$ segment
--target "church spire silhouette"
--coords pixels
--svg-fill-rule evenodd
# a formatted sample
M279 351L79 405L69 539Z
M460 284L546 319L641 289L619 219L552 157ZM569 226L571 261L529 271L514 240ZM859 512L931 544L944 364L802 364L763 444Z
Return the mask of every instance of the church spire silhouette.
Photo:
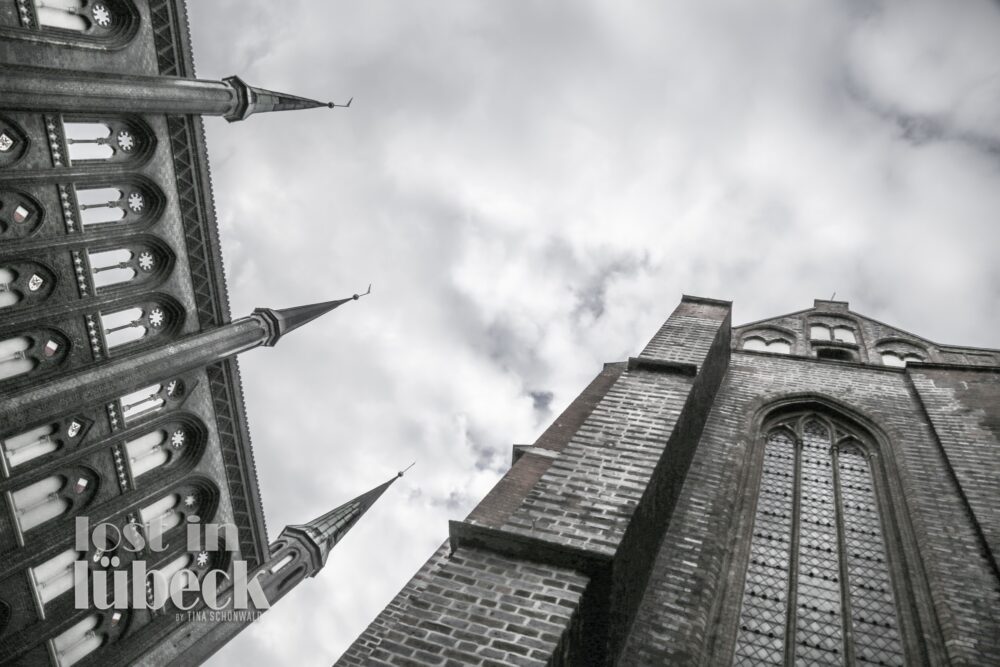
M174 77L64 70L0 63L0 99L5 109L18 110L40 109L78 113L119 113L123 112L208 115L222 116L231 122L243 120L256 113L326 107L349 107L353 98L345 104L320 101L249 85L240 76L230 76L221 81Z

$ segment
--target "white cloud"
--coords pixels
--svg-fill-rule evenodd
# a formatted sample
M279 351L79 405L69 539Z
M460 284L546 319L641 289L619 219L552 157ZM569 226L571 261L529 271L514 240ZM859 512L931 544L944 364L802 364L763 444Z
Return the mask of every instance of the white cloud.
M415 460L417 464L335 550L328 566L219 654L212 664L269 663L329 665L446 536L447 520L463 517L501 474L513 442L530 442L556 413L533 408L532 392L553 392L551 411L561 410L606 362L637 353L685 292L734 300L737 323L800 309L835 292L856 310L942 342L997 346L1000 279L992 253L998 244L1000 137L1000 13L994 3L670 3L526 2L509 5L292 2L281 4L229 0L190 5L195 51L201 77L239 75L252 84L341 102L354 95L352 108L257 116L239 124L206 121L234 314L344 296L374 282L374 294L296 332L276 349L245 354L243 375L268 524L273 532L327 511Z

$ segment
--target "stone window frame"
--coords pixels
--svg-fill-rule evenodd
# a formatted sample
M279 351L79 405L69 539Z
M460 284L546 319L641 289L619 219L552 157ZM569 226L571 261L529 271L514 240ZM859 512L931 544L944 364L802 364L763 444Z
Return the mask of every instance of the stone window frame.
M809 356L813 358L833 360L850 363L864 363L866 359L861 323L854 318L843 313L813 312L806 315L803 321L803 327L804 337ZM838 327L850 330L854 338L853 342L844 341L835 339L835 331ZM813 338L812 331L814 327L823 327L830 331L830 338ZM825 351L826 356L820 354L820 350Z
M820 415L848 428L851 433L860 435L870 457L870 466L882 527L882 533L896 605L905 664L929 660L946 661L943 639L919 550L916 534L911 524L890 439L878 424L837 400L810 392L801 392L781 399L756 401L745 423L748 433L752 433L737 479L737 499L722 547L725 551L721 573L722 582L714 601L710 626L715 628L706 638L702 664L733 664L746 577L751 553L751 540L762 475L766 437L772 425L791 415L810 413Z

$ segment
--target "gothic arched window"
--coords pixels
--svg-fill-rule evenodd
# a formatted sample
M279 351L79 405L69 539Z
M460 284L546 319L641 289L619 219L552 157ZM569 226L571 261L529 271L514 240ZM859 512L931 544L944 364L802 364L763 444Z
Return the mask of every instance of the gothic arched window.
M22 531L27 531L36 526L60 515L69 510L71 503L60 494L66 485L67 481L64 477L54 475L34 483L16 491L11 494L15 516Z
M78 662L101 646L104 641L104 636L95 630L100 622L100 617L95 613L85 618L57 636L52 641L52 647L56 660L56 664L60 667L68 667Z
M30 373L46 373L55 369L66 356L69 346L68 339L63 335L54 331L42 329L27 332L12 338L0 339L0 381Z
M0 29L11 37L78 47L101 48L115 48L125 45L136 33L139 26L139 15L131 1L123 0L17 0L17 16L22 30Z
M37 566L30 569L31 581L43 605L74 587L74 563L86 557L83 553L70 549L60 553Z
M748 350L787 354L791 354L791 344L787 338L777 332L768 330L769 331L755 331L743 338L742 347L743 350Z
M179 308L164 296L161 301L149 301L99 315L106 347L108 351L157 336L171 333L180 323L178 314ZM93 338L96 339L96 331Z
M11 467L12 468L49 453L56 451L59 447L59 443L55 436L56 424L45 424L10 437L0 438L0 443Z
M152 134L141 121L115 118L103 118L99 120L89 119L67 119L62 123L68 156L72 164L84 164L96 162L112 162L116 163L142 159L147 155L154 141Z
M125 247L117 247L88 251L88 261L94 288L100 290L135 281L144 281L161 277L169 261L162 250L152 245L138 243Z
M891 581L877 491L872 438L844 421L815 412L799 412L772 420L766 424L762 471L754 518L734 659L735 665L850 664L903 665L904 659L897 608Z

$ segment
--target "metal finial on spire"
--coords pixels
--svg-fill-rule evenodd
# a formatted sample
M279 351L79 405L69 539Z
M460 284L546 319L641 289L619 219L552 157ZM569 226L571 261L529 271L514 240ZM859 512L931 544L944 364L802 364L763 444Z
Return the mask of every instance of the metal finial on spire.
M352 296L352 300L358 300L360 297L369 295L371 293L371 289L372 285L370 283L367 290L365 293L359 294L356 293Z
M255 113L325 107L331 108L338 107L348 107L353 98L346 104L325 103L311 99L252 86L243 81L240 77L234 76L222 80L236 93L236 100L233 109L223 117L231 122L243 120Z
M369 294L371 290L370 284L368 290L364 295L355 294L347 298L315 304L283 309L259 308L255 309L253 316L266 327L268 332L267 339L263 344L267 346L274 346L281 337L290 332L333 310L343 304Z
M416 462L414 461L408 466L404 469L398 472L397 474L397 478L399 478L403 476L406 472L414 466Z

